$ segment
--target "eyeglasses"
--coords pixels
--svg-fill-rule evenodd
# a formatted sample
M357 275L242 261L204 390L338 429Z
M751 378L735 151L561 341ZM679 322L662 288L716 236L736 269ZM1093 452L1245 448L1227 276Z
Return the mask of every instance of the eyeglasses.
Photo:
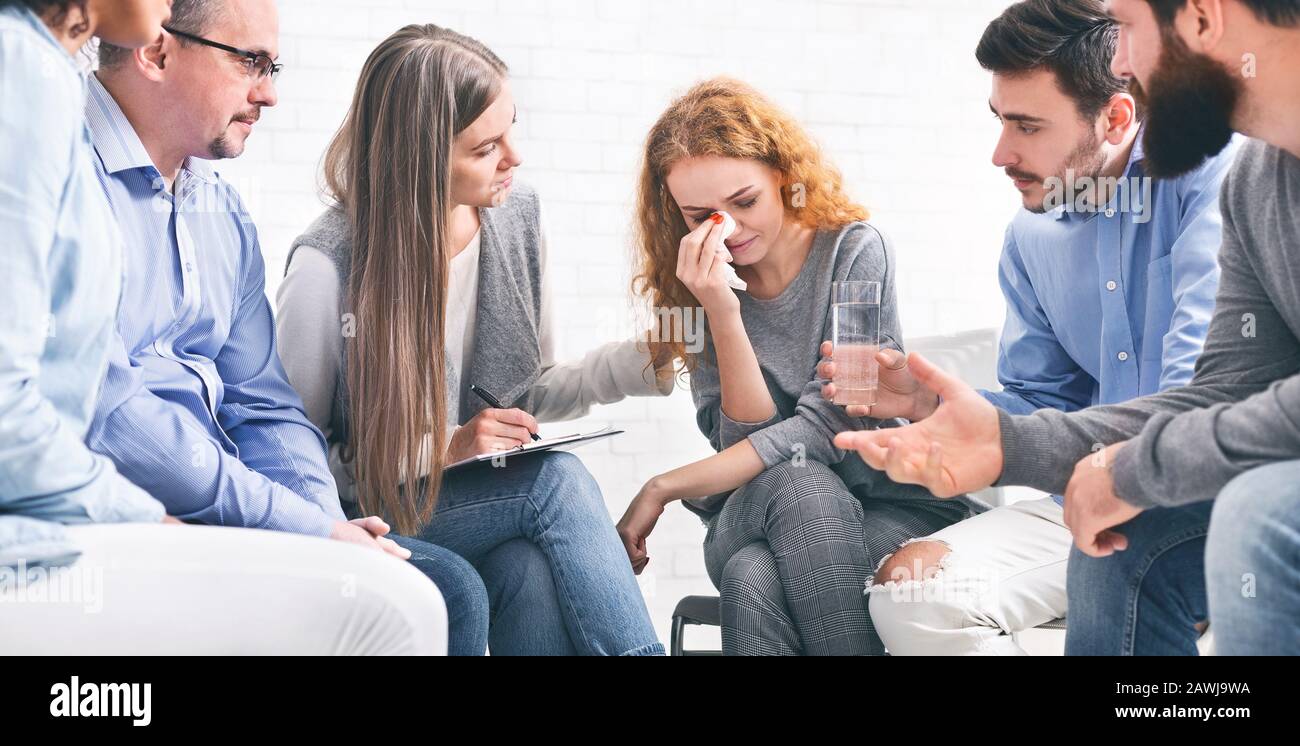
M246 74L260 80L268 76L274 81L283 68L282 64L276 62L267 55L242 49L210 40L199 36L164 26L164 30L173 35L207 46L228 52L242 58Z

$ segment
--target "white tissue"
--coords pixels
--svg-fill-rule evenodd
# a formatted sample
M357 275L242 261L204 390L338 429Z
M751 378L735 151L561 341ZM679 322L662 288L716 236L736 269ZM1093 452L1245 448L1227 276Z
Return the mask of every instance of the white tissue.
M721 248L720 253L726 262L723 269L725 279L731 288L742 291L747 290L747 283L738 277L734 268L730 263L734 259L725 246L725 240L733 234L737 227L735 220L726 212L718 210L717 214L724 219L721 228Z

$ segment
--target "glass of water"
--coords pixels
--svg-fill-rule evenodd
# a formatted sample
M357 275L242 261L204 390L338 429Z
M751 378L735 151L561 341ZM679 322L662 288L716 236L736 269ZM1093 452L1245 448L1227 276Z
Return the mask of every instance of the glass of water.
M835 389L834 403L841 405L876 405L878 378L878 366L876 355L880 348L880 283L868 281L833 282L832 294L833 350L832 354L835 365L834 385Z

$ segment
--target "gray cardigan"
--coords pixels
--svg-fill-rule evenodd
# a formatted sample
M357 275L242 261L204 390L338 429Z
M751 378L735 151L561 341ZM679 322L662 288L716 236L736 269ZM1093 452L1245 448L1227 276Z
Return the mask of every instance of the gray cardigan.
M468 371L457 371L449 364L447 379L448 421L463 424L488 406L468 390L474 382L496 395L505 406L531 410L531 388L542 372L539 343L542 311L542 273L539 259L541 238L538 195L532 189L520 183L500 207L479 210L482 243L477 301L477 336L488 343L475 345ZM286 271L299 247L307 245L320 251L333 260L344 288L348 282L351 250L348 223L341 208L328 208L292 245L286 263ZM330 418L331 442L346 443L349 437L345 353L340 360L335 399Z
M535 192L519 183L502 206L480 210L481 229L477 241L477 283L471 297L476 309L472 329L474 343L465 361L466 371L457 370L460 356L448 356L447 425L464 424L487 405L467 391L470 383L480 383L509 406L523 408L545 423L585 416L593 405L613 403L627 396L667 396L672 386L656 378L644 340L611 341L589 350L580 360L555 361L556 327L551 312L545 273L547 246L544 217ZM326 435L330 445L330 463L344 503L354 501L351 465L342 458L342 448L348 441L348 406L344 385L347 336L340 333L349 270L348 229L342 212L330 209L294 242L278 297L277 332L280 355L292 384L300 390L309 417ZM416 470L423 476L426 464Z

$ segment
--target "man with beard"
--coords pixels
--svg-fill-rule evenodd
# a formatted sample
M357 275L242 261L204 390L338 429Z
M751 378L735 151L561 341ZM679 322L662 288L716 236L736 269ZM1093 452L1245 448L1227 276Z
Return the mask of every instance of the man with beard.
M1003 128L992 158L1019 190L1023 206L1007 230L998 276L1008 309L997 362L1002 391L980 391L991 404L1008 413L1026 415L1044 407L1067 412L1126 400L1189 383L1209 325L1218 280L1217 257L1223 228L1217 200L1233 154L1226 151L1180 179L1151 180L1139 136L1141 113L1125 81L1110 72L1118 33L1101 0L1027 0L1010 7L986 29L975 53L980 65L993 74L990 106ZM1023 654L1013 635L1067 614L1067 565L1071 541L1059 495L1002 506L906 545L877 570L870 592L870 615L892 654ZM901 354L883 352L878 404L870 408L849 407L851 415L923 421L939 405L936 394L916 382ZM1202 542L1209 511L1179 508L1151 526L1145 541L1164 546L1188 541L1188 527L1200 527L1194 541ZM835 364L825 363L820 375L832 378Z
M1110 11L1121 29L1112 71L1141 81L1150 105L1144 134L1148 169L1154 174L1174 174L1196 165L1228 144L1233 130L1260 139L1245 145L1224 184L1220 288L1205 347L1190 385L1120 404L1067 413L1045 409L1023 417L1001 412L974 391L916 355L909 360L914 376L944 400L931 417L895 431L843 433L836 441L899 481L923 484L939 495L956 495L998 482L1065 492L1065 516L1075 541L1069 577L1070 615L1067 653L1192 653L1198 622L1208 610L1220 654L1300 654L1300 322L1300 121L1300 0L1111 0ZM1179 552L1143 542L1157 508L1213 504L1203 570Z

